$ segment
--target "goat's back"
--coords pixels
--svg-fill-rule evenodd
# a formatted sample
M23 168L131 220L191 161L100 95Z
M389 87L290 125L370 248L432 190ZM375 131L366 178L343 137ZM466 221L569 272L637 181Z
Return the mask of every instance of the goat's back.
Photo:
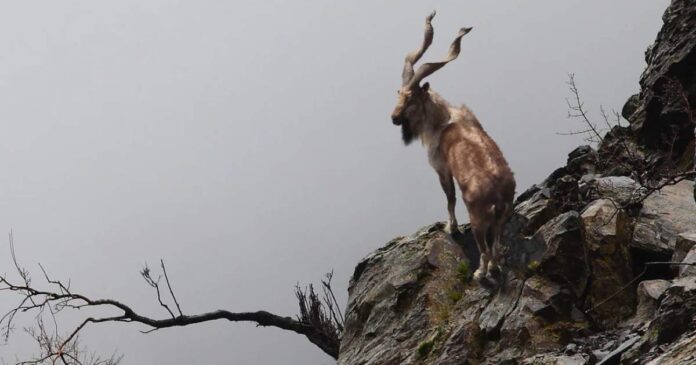
M502 209L506 211L511 208L514 197L515 183L513 174L508 164L497 145L475 119L450 123L444 130L441 136L440 145L441 151L455 179L458 183L462 192L462 196L470 211L473 206L479 206L482 210L486 207L495 206L497 210Z

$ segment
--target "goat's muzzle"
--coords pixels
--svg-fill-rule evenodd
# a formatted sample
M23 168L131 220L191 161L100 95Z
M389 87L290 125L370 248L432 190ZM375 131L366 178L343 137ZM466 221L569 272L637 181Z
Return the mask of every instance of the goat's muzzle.
M399 126L405 123L406 121L406 120L403 116L397 115L392 115L392 121L394 125Z

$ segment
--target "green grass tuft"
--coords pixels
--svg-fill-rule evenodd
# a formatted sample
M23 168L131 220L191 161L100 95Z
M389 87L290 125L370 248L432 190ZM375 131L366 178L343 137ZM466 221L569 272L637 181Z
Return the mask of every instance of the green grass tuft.
M434 341L430 340L431 341L426 341L420 344L417 350L417 358L420 360L424 359L429 355L432 350L434 346Z
M453 290L451 290L448 294L449 298L453 303L457 303L462 297L463 295L461 292Z
M531 272L536 272L540 266L541 265L539 261L534 260L530 262L529 263L527 266L528 270L533 271Z
M468 263L465 261L460 261L457 267L457 276L460 281L465 284L469 281L470 277L470 269Z

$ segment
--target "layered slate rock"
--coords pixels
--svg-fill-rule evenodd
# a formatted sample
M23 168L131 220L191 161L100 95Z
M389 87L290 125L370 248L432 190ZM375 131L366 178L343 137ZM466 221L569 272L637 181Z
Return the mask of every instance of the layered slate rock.
M342 340L338 364L436 364L497 363L562 347L569 339L588 332L590 325L578 307L578 294L583 291L589 273L575 256L583 251L578 212L569 212L539 228L536 257L541 261L522 272L508 271L498 288L483 288L471 280L471 274L476 268L475 243L466 225L460 228L464 233L453 237L443 231L444 224L429 225L410 236L397 238L363 260L357 266L349 287L349 302L346 314L346 327ZM506 260L522 262L510 256L523 251L508 250ZM547 276L559 277L560 284ZM513 232L521 227L507 227Z
M399 238L362 260L357 266L349 287L349 301L346 313L346 325L342 340L338 364L414 364L424 358L428 358L445 343L450 335L460 338L477 337L476 328L470 334L465 327L453 330L452 319L456 313L458 319L475 318L489 296L484 289L464 285L472 269L472 260L466 256L464 249L442 230L443 225L433 225L420 230L412 236ZM476 357L475 342L470 342L457 352L465 357Z

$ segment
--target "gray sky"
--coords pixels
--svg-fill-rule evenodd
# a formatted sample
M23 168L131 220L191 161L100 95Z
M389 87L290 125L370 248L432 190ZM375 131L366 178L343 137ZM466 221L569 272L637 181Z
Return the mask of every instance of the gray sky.
M328 269L335 268L339 300L345 303L347 282L357 261L392 238L446 217L445 198L419 144L405 148L388 116L395 103L404 55L420 44L424 17L436 7L435 41L424 60L441 59L460 26L475 27L463 40L462 55L430 78L432 87L453 103L467 103L501 147L516 175L519 193L565 162L566 154L582 140L554 134L581 127L566 119L567 72L574 72L587 106L597 119L599 104L619 110L628 96L637 92L644 51L655 38L667 1L353 1L121 1L115 2L74 1L0 2L0 233L14 229L19 259L32 270L39 261L56 277L72 280L73 289L92 296L120 299L146 314L165 316L138 273L143 263L165 259L184 311L189 314L220 308L238 311L262 309L293 316L297 309L291 288L297 283L317 282ZM329 364L334 362L301 336L275 329L217 322L141 335L139 325L90 326L83 332L84 341L95 351L125 353L125 364ZM0 353L7 361L34 348L20 331ZM0 272L9 271L9 248L5 238L0 245ZM63 318L63 331L71 331L73 318ZM460 201L458 208L460 222L467 217ZM12 304L3 294L0 309Z

